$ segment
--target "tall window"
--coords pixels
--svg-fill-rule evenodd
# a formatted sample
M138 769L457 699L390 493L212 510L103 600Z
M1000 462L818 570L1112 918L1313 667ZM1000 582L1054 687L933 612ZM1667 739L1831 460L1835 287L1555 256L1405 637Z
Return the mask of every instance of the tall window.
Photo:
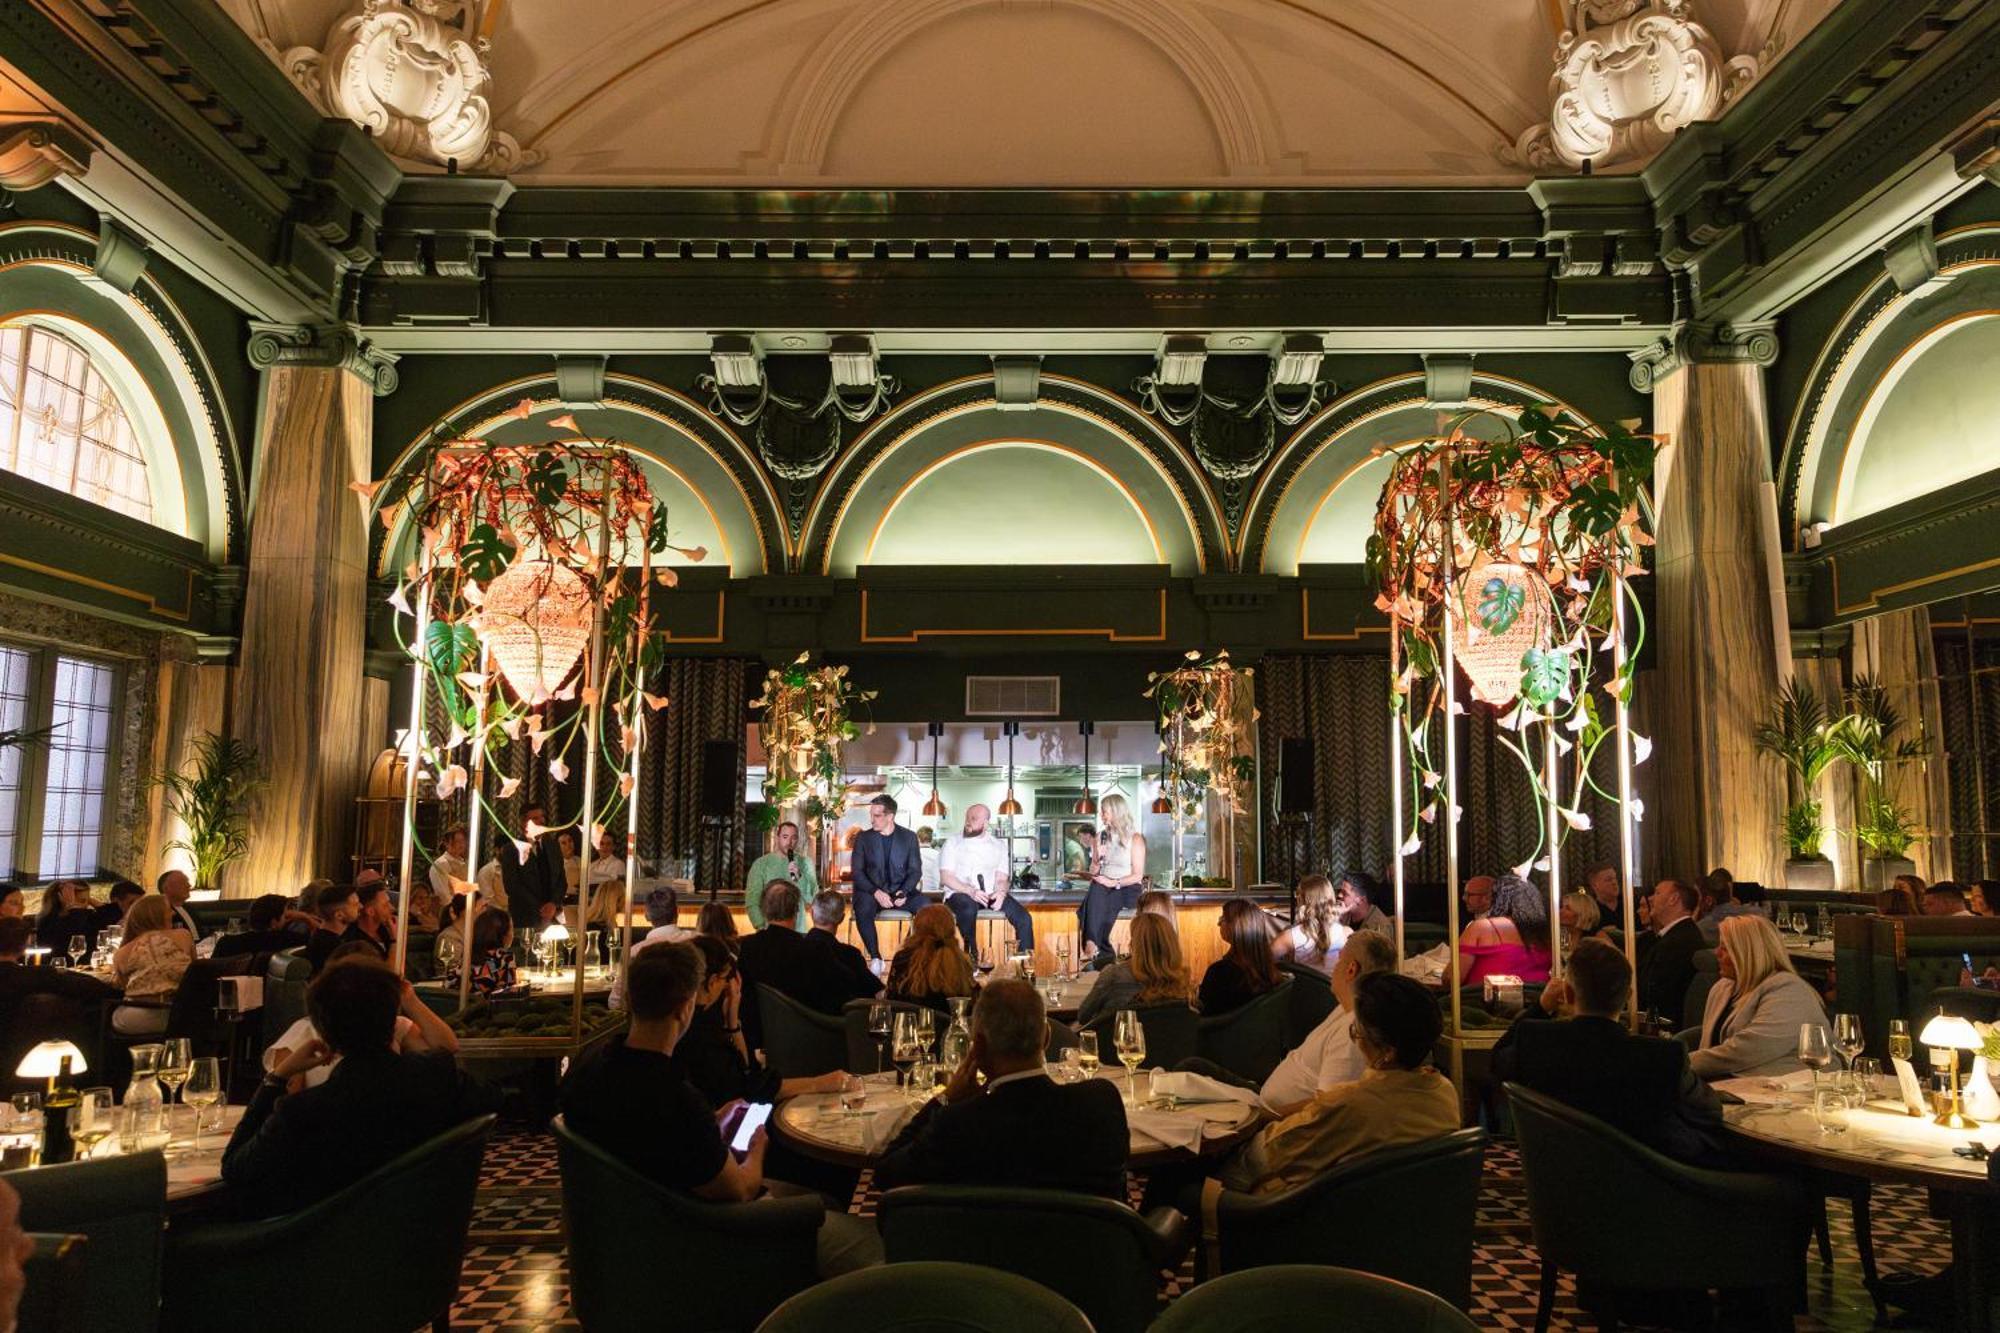
M140 520L152 523L154 514L144 455L124 405L85 349L63 335L36 325L0 327L0 467Z
M120 670L112 663L69 655L53 647L0 643L0 729L49 733L35 745L0 750L0 878L55 878L93 875L101 871L109 777L112 767L120 686Z

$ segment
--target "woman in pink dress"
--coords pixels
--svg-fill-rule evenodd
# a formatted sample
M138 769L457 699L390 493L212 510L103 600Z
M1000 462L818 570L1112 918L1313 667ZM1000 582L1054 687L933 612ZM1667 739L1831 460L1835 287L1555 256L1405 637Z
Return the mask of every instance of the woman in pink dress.
M1551 928L1546 897L1529 881L1515 874L1502 875L1494 883L1491 909L1487 918L1470 922L1461 935L1459 947L1462 986L1479 986L1488 975L1516 976L1526 983L1544 983L1549 979L1551 964Z

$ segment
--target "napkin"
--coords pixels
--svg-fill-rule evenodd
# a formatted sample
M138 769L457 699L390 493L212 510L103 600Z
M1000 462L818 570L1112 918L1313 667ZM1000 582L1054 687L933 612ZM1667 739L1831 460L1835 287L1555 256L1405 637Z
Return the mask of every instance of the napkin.
M1152 1075L1148 1087L1155 1094L1169 1096L1186 1104L1219 1103L1236 1103L1252 1107L1261 1106L1261 1100L1257 1089L1239 1087L1201 1074L1184 1072L1159 1072Z
M1748 1105L1784 1106L1792 1104L1795 1097L1810 1094L1814 1081L1813 1070L1806 1069L1774 1077L1742 1076L1714 1081L1712 1087L1730 1093Z
M915 1108L904 1104L869 1110L860 1117L862 1150L871 1156L882 1153L912 1116Z
M1421 981L1432 983L1441 981L1449 965L1449 945L1439 944L1427 952L1410 957L1403 962L1401 969L1403 975Z
M1256 1113L1252 1105L1231 1102L1190 1106L1177 1111L1168 1111L1137 1107L1127 1107L1127 1124L1133 1132L1165 1146L1197 1151L1203 1138L1230 1132L1253 1118Z

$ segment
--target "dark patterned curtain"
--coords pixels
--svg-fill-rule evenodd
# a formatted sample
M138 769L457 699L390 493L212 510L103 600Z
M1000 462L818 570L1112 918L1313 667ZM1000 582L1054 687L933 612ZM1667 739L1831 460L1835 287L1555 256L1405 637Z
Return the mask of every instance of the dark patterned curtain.
M688 876L702 889L739 887L744 873L745 809L740 799L732 803L728 818L704 824L700 806L704 743L721 740L733 744L737 764L732 791L741 792L745 782L743 745L754 662L730 658L671 658L661 667L652 688L670 701L666 708L650 714L640 790L639 843L641 854L665 874Z
M2000 800L2000 641L1969 639L1961 626L1934 628L1942 734L1939 739L1948 780L1951 869L1958 879L1985 879L2000 874Z

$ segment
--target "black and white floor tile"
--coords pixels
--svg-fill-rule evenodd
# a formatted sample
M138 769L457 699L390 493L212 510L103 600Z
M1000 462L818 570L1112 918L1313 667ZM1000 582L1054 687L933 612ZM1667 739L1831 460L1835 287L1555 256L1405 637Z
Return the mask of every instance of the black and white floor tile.
M489 1147L453 1327L463 1333L513 1333L517 1330L576 1330L570 1307L563 1249L559 1183L553 1140L544 1130L516 1128L500 1132ZM1518 1157L1511 1144L1496 1143L1489 1151L1475 1230L1472 1318L1484 1330L1532 1330L1540 1287L1540 1263L1532 1242ZM1847 1207L1837 1201L1829 1207L1834 1262L1829 1269L1813 1254L1808 1267L1809 1314L1799 1319L1796 1333L1856 1333L1876 1327L1873 1307L1863 1285ZM1950 1243L1945 1225L1930 1217L1921 1191L1878 1186L1873 1195L1873 1231L1882 1273L1922 1274L1936 1271ZM1553 1328L1582 1331L1595 1325L1577 1306L1572 1283L1565 1277L1557 1295ZM875 1190L864 1172L850 1210L861 1215L873 1214ZM1170 1299L1193 1282L1191 1263L1172 1276L1165 1289ZM1905 1316L1897 1328L1920 1328Z

